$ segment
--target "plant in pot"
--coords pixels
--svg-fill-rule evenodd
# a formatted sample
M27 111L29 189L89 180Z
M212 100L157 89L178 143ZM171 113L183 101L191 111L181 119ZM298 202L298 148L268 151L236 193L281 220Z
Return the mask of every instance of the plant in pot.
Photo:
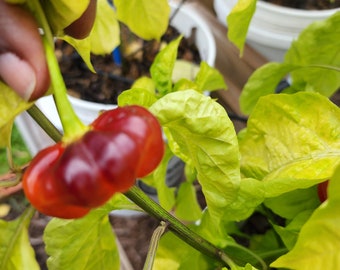
M96 118L101 110L111 109L117 106L117 95L124 90L131 87L134 81L143 76L150 76L150 66L160 46L164 47L166 43L182 34L184 36L179 46L180 58L192 59L196 62L190 64L186 61L176 61L172 73L172 78L175 83L179 78L186 77L193 79L199 67L201 59L213 67L215 59L215 46L212 34L206 23L188 5L169 2L171 14L156 18L151 27L153 31L137 31L138 36L134 35L125 25L120 25L121 33L120 57L122 62L116 64L112 61L111 52L104 55L91 55L93 67L98 74L92 74L91 70L85 66L80 56L70 46L66 46L62 43L57 45L56 49L60 59L61 70L67 87L72 93L68 97L76 113L84 123L89 124ZM23 114L16 118L16 123L33 156L42 149L54 142L25 111ZM36 105L58 129L63 130L52 96L47 96L37 101ZM183 162L175 156L170 159L167 171L167 184L172 187L177 185L182 178L183 170ZM170 24L166 34L161 26L168 21L167 16L170 16ZM155 197L155 191L139 182L148 193ZM145 41L148 36L157 40ZM112 25L112 29L117 30L113 22L109 21ZM73 94L83 97L82 99L72 96ZM153 14L145 14L150 18ZM150 81L149 84L156 83ZM117 52L116 48L113 54ZM140 36L144 36L143 40Z
M122 193L116 193L103 205L95 208L82 218L68 219L53 218L45 229L44 236L50 269L89 269L108 268L119 269L115 235L110 226L107 215L111 210L131 205L131 201L162 222L155 232L145 269L267 269L271 266L295 269L337 269L340 263L338 254L339 244L338 215L340 181L339 166L339 131L340 111L327 97L307 91L291 94L282 93L264 96L253 102L246 129L237 134L225 110L215 101L193 89L205 90L216 84L214 80L206 80L211 71L206 65L194 81L182 80L174 88L170 79L169 65L161 64L175 61L166 56L167 61L160 61L156 67L168 71L158 73L157 97L146 88L134 88L122 94L118 104L124 110L126 104L136 104L148 108L148 117L156 116L167 139L167 149L186 162L186 179L176 195L176 200L183 202L177 206L172 195L164 187L164 166L168 151L160 164L145 180L162 191L165 199L162 207L151 200L134 185ZM3 269L19 269L28 264L31 269L38 269L27 235L27 227L34 210L30 206L14 221L1 221L0 263ZM322 25L308 29L308 33L316 42L315 36L328 37L331 45L337 45L330 34L338 26L339 15L335 15ZM72 114L64 88L54 89L57 103L64 102L59 112L62 116L66 112ZM202 211L195 202L195 191L192 185L196 180L201 184L206 206ZM116 121L107 122L107 111L91 125L95 128L108 128L118 122L124 127L124 122ZM14 111L4 99L4 106L8 113L1 123L2 132L10 124ZM318 196L318 185L329 179L326 201L321 202ZM45 44L52 70L57 71L51 41ZM23 172L20 168L12 171L17 178L7 178L1 185L15 185ZM50 199L64 199L72 205L77 199L65 193ZM337 78L337 66L314 66L309 68L335 70L330 73ZM18 101L23 102L3 85L2 93ZM139 171L149 163L145 160L142 167L136 161L131 168ZM272 82L266 72L258 83ZM47 173L39 181L53 178L56 171ZM26 172L31 172L37 160L33 159ZM52 77L52 84L64 81L59 77ZM81 145L71 143L73 151L77 152ZM39 1L30 1L39 11ZM73 176L77 171L74 166L69 172ZM170 45L170 52L176 52L175 48ZM51 131L51 125L46 125L46 130ZM68 207L61 207L62 214ZM167 50L160 54L165 58ZM55 204L50 204L48 210L52 209ZM37 19L41 18L42 14L38 12ZM91 169L99 168L94 163ZM22 109L29 105L22 103ZM309 69L301 66L300 70ZM284 65L288 73L288 65ZM45 25L47 34L49 28ZM180 220L174 217L173 212Z
M85 66L79 54L75 54L69 47L65 49L60 46L57 49L62 58L66 58L66 60L61 60L62 69L62 73L65 78L67 87L72 93L69 97L71 103L82 121L88 124L95 119L99 111L113 108L117 103L117 96L121 91L131 87L134 80L143 75L149 75L149 70L151 63L149 59L153 59L161 43L155 40L166 39L171 40L180 34L174 33L170 33L164 36L165 29L161 26L166 22L169 15L166 15L162 18L158 17L151 21L153 31L136 31L139 36L127 36L132 34L129 29L123 28L124 37L117 37L117 22L111 20L107 22L107 27L111 27L114 32L115 39L111 42L117 43L116 39L124 38L121 51L130 51L123 61L128 63L123 66L114 64L110 55L112 53L98 51L99 55L92 55L92 60L94 67L98 72L103 74L91 74L91 70ZM184 4L180 5L170 1L170 27L175 29L186 38L185 43L194 42L194 45L186 44L182 46L182 55L192 48L194 57L196 57L192 70L185 65L186 70L179 66L182 62L176 61L173 74L173 79L175 80L190 72L194 75L197 70L196 66L200 60L207 62L210 66L214 65L216 50L214 40L212 34L207 25L198 14L187 5ZM53 141L25 112L16 118L16 123L32 155L34 155L43 148L53 143ZM47 96L36 102L38 107L60 131L62 126L58 116L52 96ZM91 90L98 84L102 84L103 93L96 94L92 92L99 92L99 90ZM146 42L140 37L147 37L146 32L153 40ZM137 54L141 54L144 49L143 59L132 58ZM74 98L72 95L82 96L82 99ZM135 61L145 61L136 66ZM122 82L119 81L119 75L125 83L121 86ZM84 80L84 72L89 80ZM109 70L109 72L103 72L103 69ZM127 75L121 75L123 72L128 73ZM71 66L69 72L67 66ZM139 69L142 71L136 71L133 69ZM145 15L151 17L150 13ZM146 59L150 63L146 64ZM163 46L167 43L163 42Z
M304 29L313 22L317 21L321 21L329 17L336 12L340 10L340 2L327 0L317 1L288 1L266 0L235 1L215 0L214 7L218 20L224 24L229 26L230 30L228 33L229 38L236 41L239 46L244 42L245 36L240 37L239 28L246 29L250 26L246 36L248 43L270 61L282 61L285 53L290 47L292 41L296 39L303 29Z

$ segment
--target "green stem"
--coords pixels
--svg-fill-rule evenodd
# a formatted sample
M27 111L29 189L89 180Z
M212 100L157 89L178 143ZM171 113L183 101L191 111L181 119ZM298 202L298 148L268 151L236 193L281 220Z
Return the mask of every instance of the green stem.
M35 105L34 105L26 111L28 112L28 113L36 122L47 134L50 137L56 142L60 141L62 139L62 135L60 132L51 122L39 108Z
M157 227L153 233L150 243L146 260L144 265L143 270L152 270L155 257L158 245L161 237L165 231L167 227L167 224L163 221L161 221L161 224Z
M13 173L15 174L9 174L7 178L7 175L5 175L5 178L0 180L0 188L6 188L15 186L20 183L22 175L21 173Z
M31 10L33 10L37 21L42 28L44 33L42 37L44 47L48 66L51 79L51 85L53 89L54 93L54 97L56 105L62 124L64 132L64 140L66 141L71 140L76 137L81 136L88 128L83 124L75 113L67 97L67 89L64 82L54 50L53 36L47 20L45 16L44 12L38 0L32 0L28 1Z
M164 222L168 225L168 229L178 236L178 237L197 250L208 256L209 256L220 262L225 266L229 266L236 269L237 265L221 250L191 230L183 224L159 205L152 200L137 187L135 186L125 193L128 198L152 216Z

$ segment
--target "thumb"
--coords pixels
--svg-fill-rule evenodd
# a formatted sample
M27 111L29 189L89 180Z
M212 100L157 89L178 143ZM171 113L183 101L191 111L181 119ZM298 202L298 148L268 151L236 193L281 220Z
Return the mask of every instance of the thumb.
M50 82L48 70L43 47L37 24L30 14L28 13L19 6L5 3L4 0L0 0L0 78L22 97L26 100L33 100L41 96L47 91Z

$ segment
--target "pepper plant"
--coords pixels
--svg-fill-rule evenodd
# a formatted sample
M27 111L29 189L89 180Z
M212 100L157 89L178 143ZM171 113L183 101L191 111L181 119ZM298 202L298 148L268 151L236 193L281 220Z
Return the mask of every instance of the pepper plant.
M119 254L107 215L114 209L141 209L160 220L160 226L156 229L145 269L267 269L271 267L301 269L336 269L340 267L339 248L339 195L340 183L339 158L340 110L328 98L312 91L266 95L255 99L248 93L260 85L266 87L265 83L278 83L270 75L261 78L255 73L246 86L242 100L250 100L244 111L250 113L247 128L237 134L224 108L202 92L225 87L221 75L203 62L194 80L183 79L172 85L171 76L180 37L172 42L158 54L151 68L151 78L138 79L131 89L123 92L118 99L119 109L102 113L89 127L82 124L67 101L66 90L53 52L53 36L63 38L76 48L90 68L89 51L99 53L112 50L118 43L110 33L102 33L102 28L117 33L118 29L114 16L123 21L142 36L150 30L160 30L144 38L157 38L164 30L169 9L166 1L115 1L116 12L104 1L98 0L97 19L92 34L86 40L76 40L64 35L63 29L72 23L86 8L88 1L77 2L57 1L60 5L32 0L25 3L44 31L42 36L50 69L52 85L50 91L54 96L65 134L59 134L35 107L16 96L13 91L2 83L1 90L4 114L0 118L1 144L9 148L10 131L15 116L27 108L57 143L50 149L44 150L36 156L26 170L11 166L14 177L1 182L2 186L17 185L24 173L23 184L28 200L33 203L14 221L0 221L0 269L39 269L28 239L27 227L36 207L39 211L54 210L45 214L63 218L53 218L46 227L44 234L49 269L119 269ZM165 185L166 165L173 154L186 162L185 179L176 192ZM321 25L305 30L313 37L326 38L331 48L340 41L332 38L339 18L339 13ZM136 177L157 189L160 204L153 201L133 184ZM329 75L338 78L339 56L333 52L333 63L320 63L310 67L331 70ZM140 24L140 10L150 12L164 23L155 22L155 28ZM261 216L267 226L266 231L249 233L247 225L257 216ZM207 207L199 209L193 184L196 180L201 184ZM327 199L321 203L318 194L318 185L328 180ZM79 171L77 166L69 166L71 161L84 162L91 171ZM146 128L132 129L135 120ZM162 128L165 140L160 140L158 122ZM301 39L296 44L312 47ZM46 169L42 156L52 165ZM82 209L78 216L64 214L79 213L74 207ZM114 150L98 152L99 147ZM127 170L133 174L124 181ZM53 184L44 187L44 180ZM145 134L155 138L151 141Z

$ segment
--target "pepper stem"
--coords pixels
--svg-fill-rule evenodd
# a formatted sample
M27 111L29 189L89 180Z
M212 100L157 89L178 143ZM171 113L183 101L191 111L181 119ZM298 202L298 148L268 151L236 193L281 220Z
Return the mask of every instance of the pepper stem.
M81 136L87 129L87 126L83 124L74 111L72 106L69 101L67 97L67 89L64 82L54 50L54 44L52 32L49 25L44 12L38 0L32 0L28 2L29 8L32 10L38 23L42 28L43 32L42 39L45 51L46 58L51 80L51 85L53 90L53 94L59 116L63 127L64 133L63 141L67 142Z

